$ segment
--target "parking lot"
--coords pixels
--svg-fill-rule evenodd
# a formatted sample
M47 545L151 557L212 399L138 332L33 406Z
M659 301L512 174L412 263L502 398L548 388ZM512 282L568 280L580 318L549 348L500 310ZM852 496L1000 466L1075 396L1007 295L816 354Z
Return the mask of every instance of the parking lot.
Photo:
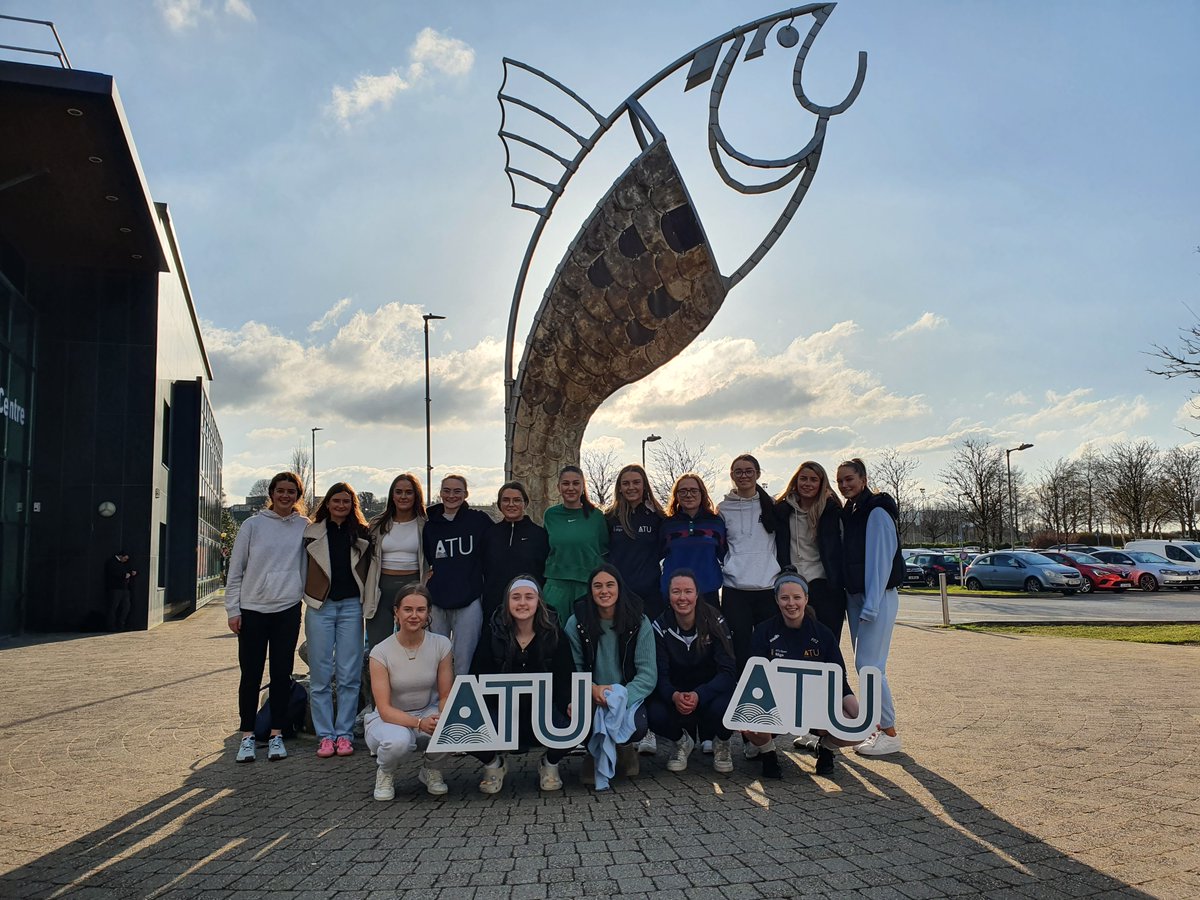
M950 620L953 625L975 622L1058 622L1063 623L1098 622L1200 622L1200 594L1194 591L1161 590L1147 593L1136 590L1120 592L1103 592L1069 595L1046 593L1032 595L1016 592L1003 596L975 596L949 595ZM935 593L914 593L902 589L899 621L915 624L942 624L941 598Z

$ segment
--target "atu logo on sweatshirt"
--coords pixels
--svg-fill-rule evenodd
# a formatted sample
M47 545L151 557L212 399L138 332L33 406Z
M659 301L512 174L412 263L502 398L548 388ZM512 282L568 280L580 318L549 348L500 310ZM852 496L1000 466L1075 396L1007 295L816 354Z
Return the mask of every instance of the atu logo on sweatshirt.
M427 752L449 752L506 751L519 749L518 697L528 694L532 704L532 725L536 739L542 746L552 749L568 749L579 745L586 737L591 724L592 712L591 676L587 673L573 673L571 677L572 714L565 729L556 728L553 719L552 692L552 675L547 672L527 675L494 674L477 676L463 675L457 677L431 739ZM496 714L494 719L485 697L496 698Z
M854 720L845 718L842 707L843 669L836 664L812 661L752 657L747 663L724 715L723 723L727 728L775 734L791 734L820 729L846 741L864 740L874 730L881 707L881 676L878 668L865 666L859 671L860 698L860 715Z
M438 540L435 553L435 558L440 559L469 555L473 554L473 536L468 535L464 537L452 537Z

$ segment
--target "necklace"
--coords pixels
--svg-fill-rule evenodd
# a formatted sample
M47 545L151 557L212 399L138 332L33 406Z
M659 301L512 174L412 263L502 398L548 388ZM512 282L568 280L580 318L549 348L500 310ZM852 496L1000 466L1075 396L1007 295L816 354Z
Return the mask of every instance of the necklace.
M405 645L397 638L398 642L404 651L407 657L410 661L414 661L419 653L424 641L424 635L422 635L421 640L416 647L411 649Z

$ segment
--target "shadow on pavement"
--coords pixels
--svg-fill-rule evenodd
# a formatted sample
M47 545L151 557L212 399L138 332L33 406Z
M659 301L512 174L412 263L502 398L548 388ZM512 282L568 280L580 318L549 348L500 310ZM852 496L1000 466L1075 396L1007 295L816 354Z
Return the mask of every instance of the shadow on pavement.
M695 753L688 772L678 776L664 771L665 753L644 762L643 775L599 796L577 785L578 757L564 764L567 789L560 794L538 795L534 756L512 757L504 790L491 798L476 792L479 770L472 760L457 758L444 769L451 793L443 799L427 797L410 766L397 777L395 802L372 801L373 761L363 750L348 759L316 760L311 740L293 741L288 761L234 765L235 736L220 757L199 760L182 786L1 877L0 896L27 897L214 897L268 895L366 897L372 891L461 897L469 887L485 888L478 896L636 895L669 890L684 892L745 884L766 897L857 894L882 898L1015 892L1023 896L1146 896L1061 852L985 808L962 789L906 756L865 762L846 754L839 757L837 779L813 778L811 756L789 752L783 781L759 782L756 765L737 756L734 775L712 776L708 758Z

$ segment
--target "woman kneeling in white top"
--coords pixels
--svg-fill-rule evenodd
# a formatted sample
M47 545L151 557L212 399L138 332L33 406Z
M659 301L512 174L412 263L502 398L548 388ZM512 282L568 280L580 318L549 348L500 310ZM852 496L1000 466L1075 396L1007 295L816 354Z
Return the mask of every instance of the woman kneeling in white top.
M394 636L378 644L370 652L371 685L376 708L365 720L365 737L369 748L376 755L378 766L374 796L377 801L394 799L394 774L401 761L420 747L427 746L454 681L450 639L428 631L430 616L430 594L424 586L414 582L398 591L394 603L394 615L398 630ZM448 789L436 764L441 754L427 754L417 777L431 795L444 795Z

